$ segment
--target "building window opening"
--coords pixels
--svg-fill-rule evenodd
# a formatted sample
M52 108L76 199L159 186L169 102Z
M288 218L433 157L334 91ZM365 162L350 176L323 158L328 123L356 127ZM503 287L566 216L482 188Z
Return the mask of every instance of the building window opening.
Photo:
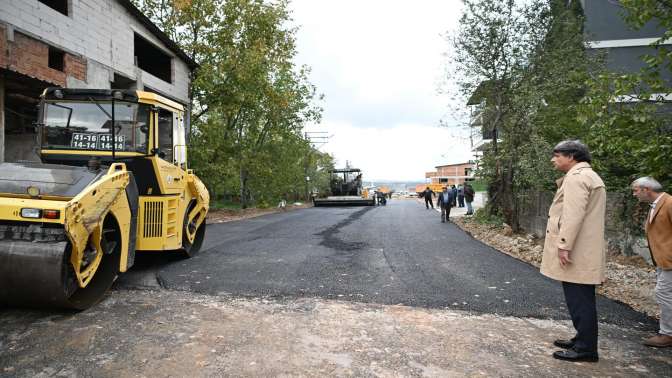
M114 79L111 83L111 88L114 89L137 89L137 84L136 80L131 79L121 75L114 73L113 78Z
M63 72L64 70L64 59L65 55L64 52L52 47L49 47L48 56L48 66L49 68Z
M134 53L137 67L149 73L158 78L167 82L172 83L172 58L154 45L137 34L134 34Z
M67 16L68 14L68 0L37 0L41 3Z

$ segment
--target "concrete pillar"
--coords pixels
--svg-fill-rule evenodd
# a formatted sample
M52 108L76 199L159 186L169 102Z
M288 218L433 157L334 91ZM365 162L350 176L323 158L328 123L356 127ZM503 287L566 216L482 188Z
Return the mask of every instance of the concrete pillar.
M5 79L4 74L0 74L0 163L5 162Z

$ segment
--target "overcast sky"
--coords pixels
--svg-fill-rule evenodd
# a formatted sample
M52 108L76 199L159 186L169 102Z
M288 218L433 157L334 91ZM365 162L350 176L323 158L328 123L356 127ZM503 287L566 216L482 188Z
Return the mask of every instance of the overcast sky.
M447 63L445 56L450 46L444 37L457 27L461 9L460 0L423 0L419 1L385 0L293 0L291 5L295 24L300 27L297 36L299 54L296 62L312 67L311 81L325 97L323 119L319 126L310 127L308 131L325 131L332 138L319 149L334 154L338 166L345 165L346 160L364 171L365 180L424 180L424 172L433 170L436 165L464 162L470 159L468 132L456 127L447 128L438 126L441 119L456 126L457 122L449 109L449 97L438 93Z

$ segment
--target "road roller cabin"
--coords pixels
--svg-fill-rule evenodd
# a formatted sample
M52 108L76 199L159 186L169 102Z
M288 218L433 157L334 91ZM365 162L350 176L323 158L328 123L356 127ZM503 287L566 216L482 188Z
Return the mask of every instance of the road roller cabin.
M208 190L187 166L184 110L181 105L153 93L138 91L47 88L41 96L38 130L41 162L0 163L0 306L20 306L86 309L99 301L119 274L128 270L133 264L136 252L177 252L189 257L199 251L204 236L209 200Z

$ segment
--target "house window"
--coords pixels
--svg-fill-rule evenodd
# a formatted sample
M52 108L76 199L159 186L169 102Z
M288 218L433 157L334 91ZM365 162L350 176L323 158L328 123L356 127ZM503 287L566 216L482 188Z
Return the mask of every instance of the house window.
M68 0L37 0L41 3L67 16L68 14Z
M136 33L134 36L134 53L137 67L149 73L158 78L167 82L172 83L172 58L167 54L150 42L140 36Z
M50 46L48 52L48 66L49 68L63 72L64 70L64 52L55 48Z

